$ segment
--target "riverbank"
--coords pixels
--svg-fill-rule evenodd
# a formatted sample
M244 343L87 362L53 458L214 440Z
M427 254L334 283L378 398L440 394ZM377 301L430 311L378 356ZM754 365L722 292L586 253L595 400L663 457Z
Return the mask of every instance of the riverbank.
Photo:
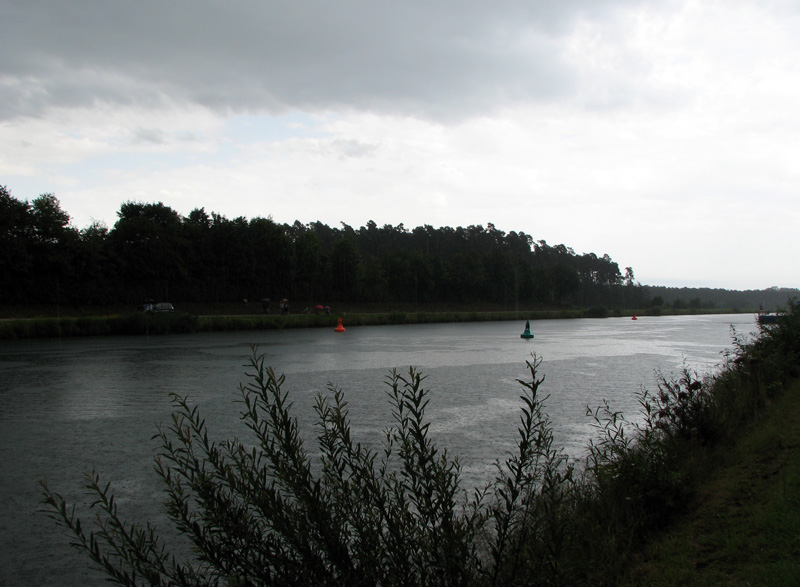
M367 307L327 314L303 313L282 315L242 313L252 309L240 304L235 305L190 307L193 311L157 314L134 312L99 314L85 312L79 315L49 315L49 311L26 308L6 309L0 323L0 339L13 340L36 338L51 338L97 336L179 334L205 332L268 330L295 328L334 328L341 317L345 327L384 325L494 321L563 319L702 314L756 313L752 310L746 312L736 309L708 309L676 310L659 308L644 310L609 310L605 308L562 308L515 310L462 308L450 309L420 307L416 308L390 309L383 307Z
M743 428L742 434L732 446L719 447L712 460L718 464L696 491L696 495L679 518L664 532L651 538L644 549L634 557L621 585L800 585L800 426L800 381L794 381L756 420Z

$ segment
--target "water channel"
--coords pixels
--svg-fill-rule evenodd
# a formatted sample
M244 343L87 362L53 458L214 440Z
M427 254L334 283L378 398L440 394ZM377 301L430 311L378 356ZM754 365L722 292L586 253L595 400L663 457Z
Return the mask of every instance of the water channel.
M636 393L643 386L655 389L655 371L676 375L684 364L701 373L711 372L725 360L721 352L732 345L731 325L743 336L756 331L754 315L714 315L538 321L531 324L535 339L528 341L519 338L525 324L504 322L347 328L345 334L319 329L147 337L126 337L0 342L0 468L0 585L100 585L105 577L89 567L86 557L71 550L64 532L37 510L39 498L38 480L46 476L50 486L83 509L91 502L82 490L84 472L95 470L113 484L123 518L133 520L159 519L162 493L153 469L156 425L169 421L171 392L189 396L205 415L211 432L219 439L245 435L235 401L251 344L257 344L267 363L286 375L285 387L294 401L293 412L309 440L314 436L313 400L317 393L327 393L329 382L343 389L348 400L355 439L378 443L390 419L385 380L391 368L403 371L414 365L427 376L425 387L430 390L429 415L435 440L462 460L465 488L490 479L494 462L514 446L521 388L516 379L528 377L525 362L534 350L543 359L544 391L558 443L574 456L580 456L593 431L584 411L606 400L633 419L638 413Z

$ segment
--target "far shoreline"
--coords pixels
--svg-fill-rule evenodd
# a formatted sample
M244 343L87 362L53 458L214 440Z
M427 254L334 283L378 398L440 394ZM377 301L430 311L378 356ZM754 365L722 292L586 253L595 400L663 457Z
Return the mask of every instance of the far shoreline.
M513 321L592 318L672 316L680 315L757 314L759 310L731 308L700 308L676 309L659 307L637 310L608 309L603 307L585 308L514 309L455 309L412 307L400 309L354 307L351 311L334 309L329 313L240 313L252 309L240 304L231 307L197 306L187 305L192 310L165 314L151 314L143 312L101 313L94 314L85 310L69 315L57 308L57 315L53 315L53 308L37 311L33 308L18 308L9 315L0 308L0 340L16 340L97 336L157 335L244 331L335 327L341 317L345 327L386 325L502 321ZM91 308L96 312L104 308Z

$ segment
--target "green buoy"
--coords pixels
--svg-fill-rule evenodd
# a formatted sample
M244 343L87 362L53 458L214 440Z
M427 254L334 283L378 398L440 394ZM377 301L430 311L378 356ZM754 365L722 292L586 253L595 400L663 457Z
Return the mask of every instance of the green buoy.
M530 332L530 325L529 321L526 321L526 325L525 330L520 336L521 338L526 339L532 339L534 338L534 334Z

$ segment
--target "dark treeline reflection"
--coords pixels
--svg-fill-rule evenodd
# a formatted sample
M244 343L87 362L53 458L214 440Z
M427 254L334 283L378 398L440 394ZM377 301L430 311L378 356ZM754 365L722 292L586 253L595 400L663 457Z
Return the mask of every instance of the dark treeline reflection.
M311 223L278 224L268 217L230 218L197 207L184 217L163 203L126 202L121 205L116 223L110 229L98 221L81 230L70 225L70 217L53 194L44 194L30 201L16 199L6 187L0 186L0 275L4 276L0 303L137 304L148 299L193 302L220 302L269 298L275 302L284 297L300 301L335 303L456 303L574 305L637 309L653 304L647 288L635 283L632 267L622 271L608 255L578 254L566 245L550 245L523 232L501 232L493 224L453 228L378 226L372 221L359 228Z

